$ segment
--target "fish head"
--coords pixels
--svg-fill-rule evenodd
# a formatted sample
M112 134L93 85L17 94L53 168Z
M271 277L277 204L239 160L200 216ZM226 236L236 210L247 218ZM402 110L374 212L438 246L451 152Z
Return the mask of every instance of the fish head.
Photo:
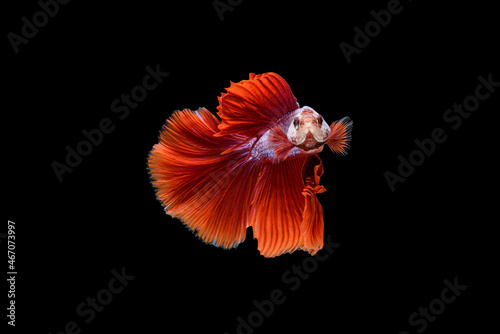
M304 152L312 154L322 151L324 145L330 136L331 131L329 126L320 114L319 114L313 109L307 106L305 106L294 111L291 118L287 133L287 137L290 142Z

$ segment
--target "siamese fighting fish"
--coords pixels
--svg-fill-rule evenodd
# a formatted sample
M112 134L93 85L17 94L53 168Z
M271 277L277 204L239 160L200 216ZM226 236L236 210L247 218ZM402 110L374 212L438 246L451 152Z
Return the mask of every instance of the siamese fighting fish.
M194 110L185 109L173 112L161 129L158 143L154 145L148 156L148 167L150 178L158 199L167 214L180 220L204 242L227 249L233 248L245 240L247 227L251 227L261 255L265 257L273 257L301 249L313 255L323 247L324 237L323 209L316 195L327 191L319 182L324 170L319 154L326 144L335 154L346 155L351 138L352 122L348 116L330 124L312 107L299 105L286 81L275 72L261 74L250 74L249 79L234 83L218 98L217 117L204 107Z

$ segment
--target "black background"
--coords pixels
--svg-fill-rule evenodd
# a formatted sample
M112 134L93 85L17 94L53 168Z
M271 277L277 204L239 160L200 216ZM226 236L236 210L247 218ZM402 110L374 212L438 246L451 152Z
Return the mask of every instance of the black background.
M445 279L469 286L427 329L425 333L486 332L497 313L492 309L494 228L498 219L494 209L498 201L494 158L498 150L494 117L498 110L498 90L454 131L442 120L445 111L474 93L480 75L500 81L497 20L492 5L468 2L437 3L429 1L402 2L403 10L348 64L339 46L342 41L353 44L355 25L361 28L373 19L369 12L387 8L387 1L299 1L244 0L220 20L212 2L94 2L70 1L16 54L5 36L6 73L3 98L6 195L5 215L16 224L17 308L16 329L20 332L59 333L70 320L78 323L81 333L134 332L236 333L237 319L255 310L252 301L268 299L271 290L282 289L287 299L254 333L345 333L413 331L407 317L439 296ZM309 256L301 251L271 259L261 257L252 238L230 251L203 244L178 221L168 217L156 200L146 172L146 159L166 118L176 109L206 107L215 113L219 94L231 83L246 79L249 73L276 72L286 79L300 104L314 107L329 123L348 115L354 120L352 146L347 157L334 156L327 148L321 155L325 169L322 183L328 191L318 196L324 208L325 234L342 246L293 292L282 280L282 274ZM60 184L51 166L53 161L64 162L66 145L73 147L84 138L81 131L96 128L102 118L110 118L116 127ZM397 173L399 155L406 157L415 149L414 139L427 139L435 127L444 128L448 138L392 193L383 175L387 170ZM142 82L147 66L156 67L171 74L122 121L111 110L110 103ZM122 270L136 277L87 325L75 311L78 305L108 286L112 269ZM5 11L6 31L20 34L23 16L30 17L41 8L32 0Z

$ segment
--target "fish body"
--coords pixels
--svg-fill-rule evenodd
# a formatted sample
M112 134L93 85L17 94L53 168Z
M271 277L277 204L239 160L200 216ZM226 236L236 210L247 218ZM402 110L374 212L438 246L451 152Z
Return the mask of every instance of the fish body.
M224 248L233 248L245 239L247 227L252 227L262 256L271 257L301 249L313 254L323 247L323 211L316 195L327 190L319 182L324 169L318 154L327 144L334 153L346 154L351 137L352 121L346 117L329 125L311 106L300 107L285 80L277 74L271 72L258 75L251 74L249 79L233 84L219 97L218 118L203 107L195 111L187 109L173 113L161 130L158 144L154 145L148 157L148 168L157 198L163 205L166 213L179 219L203 241Z

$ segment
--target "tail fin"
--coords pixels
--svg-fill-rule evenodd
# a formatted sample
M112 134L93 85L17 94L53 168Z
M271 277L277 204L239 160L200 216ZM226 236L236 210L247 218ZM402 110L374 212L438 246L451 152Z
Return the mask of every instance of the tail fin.
M326 143L330 148L333 152L342 155L346 155L348 150L351 139L351 134L353 123L349 117L345 117L331 124L330 128L331 132L330 136Z
M252 177L242 166L248 153L237 150L225 155L219 153L242 140L237 135L221 137L213 137L218 131L219 120L205 108L196 111L186 110L174 112L163 127L160 134L159 143L154 146L148 157L148 164L151 181L156 190L157 199L162 203L167 214L179 219L203 241L224 248L233 248L245 239L249 208L238 207L238 203L249 203L252 192L252 181L258 176ZM230 202L237 206L228 205Z

